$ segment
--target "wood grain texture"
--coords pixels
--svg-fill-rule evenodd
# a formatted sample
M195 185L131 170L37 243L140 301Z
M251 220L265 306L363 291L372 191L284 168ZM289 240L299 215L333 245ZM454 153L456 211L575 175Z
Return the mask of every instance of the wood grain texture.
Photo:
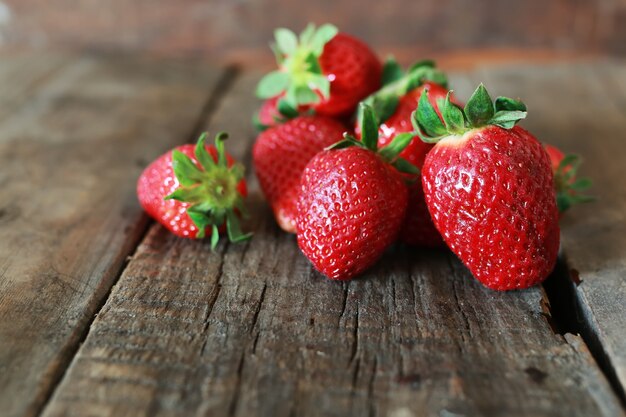
M397 52L411 59L435 52L486 48L537 49L559 52L626 54L626 4L621 0L578 0L505 2L498 0L422 0L418 2L407 0L362 0L357 4L350 0L324 0L313 2L294 2L287 0L214 1L198 0L134 0L111 0L104 2L85 0L4 0L12 15L0 26L0 37L6 44L27 47L57 47L109 50L146 51L166 55L190 55L207 54L220 61L232 59L258 65L258 57L269 61L273 57L267 47L275 27L284 26L301 30L310 20L319 24L329 21L336 24L343 30L363 38L383 54Z
M0 414L7 417L36 415L69 362L93 317L146 228L147 220L136 201L134 190L136 178L146 162L170 146L187 140L221 72L189 64L174 64L128 58L68 57L61 61L44 56L0 60L0 84L8 94L0 94L0 295Z
M202 416L463 416L624 416L618 401L581 340L575 336L554 334L549 324L550 308L542 288L499 294L483 288L450 253L397 247L362 278L346 283L332 282L315 273L298 249L294 237L279 231L253 180L251 191L253 239L245 245L222 244L212 253L208 243L176 239L159 226L152 227L118 281L43 415L47 417L66 416ZM250 114L257 104L251 98L256 76L242 77L210 123L212 130L230 130L234 154L248 161L252 128L241 122L241 114ZM466 99L478 76L455 75L458 94Z
M582 174L591 177L595 183L592 192L599 199L596 203L577 207L563 219L562 247L568 264L580 311L580 320L592 346L596 350L623 397L626 385L626 188L623 183L626 176L624 131L626 127L626 66L624 62L605 61L601 63L571 66L555 66L550 69L525 66L503 72L485 70L487 80L506 85L504 93L526 97L531 114L525 124L543 140L556 144L563 149L584 156ZM527 74L542 73L530 82Z

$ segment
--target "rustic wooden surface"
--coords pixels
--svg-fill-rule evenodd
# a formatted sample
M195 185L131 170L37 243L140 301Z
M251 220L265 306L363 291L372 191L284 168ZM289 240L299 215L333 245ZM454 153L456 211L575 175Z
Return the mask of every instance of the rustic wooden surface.
M624 272L623 210L626 199L620 181L624 168L617 156L625 149L619 133L625 129L626 90L623 82L626 63L605 61L576 66L490 66L451 75L458 96L465 99L478 81L485 81L493 93L525 97L532 112L525 124L541 138L586 155L584 172L594 177L600 203L577 209L564 218L564 254L582 281L577 287L553 276L552 306L543 288L503 294L483 289L450 253L397 247L364 277L349 283L332 283L313 271L297 249L294 237L279 232L251 176L252 229L257 233L247 245L222 244L212 253L207 243L177 239L153 223L144 238L145 223L133 195L134 182L142 166L168 146L188 140L201 128L230 131L229 150L249 165L252 130L247 117L257 105L250 95L258 75L211 72L203 65L177 65L115 58L45 59L45 67L32 57L0 62L0 77L14 77L0 96L0 110L18 108L17 115L0 113L0 201L16 202L0 208L0 408L3 416L41 415L48 416L332 415L429 416L623 416L624 356ZM557 318L579 316L582 337L559 333L565 326ZM577 300L576 310L563 311L559 302L570 289ZM66 213L72 202L79 207Z
M137 205L133 181L147 161L174 144L188 140L221 73L194 65L182 65L134 59L28 56L3 56L0 60L0 280L0 414L4 416L37 415L66 368L86 330L124 265L126 256L134 250L146 227L146 217Z
M527 0L519 2L495 0L422 0L418 2L409 0L361 0L356 8L354 0L329 0L302 2L283 0L214 1L198 0L112 0L104 1L82 0L2 0L8 13L0 14L0 44L34 48L56 48L139 51L165 55L209 55L218 62L235 61L258 66L259 60L269 61L273 58L267 46L275 27L284 26L299 30L311 21L319 24L330 21L345 31L361 37L383 54L392 52L411 61L417 56L443 52L489 49L541 50L553 54L571 53L582 54L626 54L626 3L622 0L563 0L557 1Z
M592 192L598 199L597 203L578 207L566 216L562 224L562 244L579 310L577 318L593 349L598 351L600 359L623 399L626 380L626 189L623 182L626 177L625 149L626 105L626 65L607 62L601 64L581 65L538 69L531 66L522 66L505 70L487 69L480 76L491 84L502 85L502 93L525 98L532 113L525 123L532 130L538 132L542 140L556 144L565 149L584 156L583 174L593 178L595 185ZM528 76L540 71L541 76Z
M314 272L298 251L293 237L280 233L253 186L256 237L249 244L240 246L224 244L213 254L205 245L173 238L155 224L119 280L44 415L49 416L80 415L88 411L95 415L133 415L146 410L152 415L385 415L571 415L621 415L620 405L583 344L574 336L555 336L545 316L550 311L541 288L501 295L482 288L449 253L399 249L363 278L347 284L329 282ZM250 113L257 104L249 96L257 77L244 77L237 82L210 123L213 130L229 130L237 144L235 154L247 160L252 128L241 124L239 112ZM477 79L458 76L459 93L466 96Z

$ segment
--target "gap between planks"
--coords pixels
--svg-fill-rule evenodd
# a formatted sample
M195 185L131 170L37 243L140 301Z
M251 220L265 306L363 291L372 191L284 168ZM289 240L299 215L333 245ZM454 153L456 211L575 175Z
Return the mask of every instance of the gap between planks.
M94 321L109 298L113 289L150 229L154 222L152 219L148 219L144 224L141 230L132 241L132 252L127 256L125 261L116 273L111 285L106 294L99 302L93 315L83 330L79 339L67 356L67 360L61 365L61 370L51 383L43 401L35 412L38 416L42 414L62 381L65 377L69 368L74 361L80 347L84 342L90 332ZM189 134L185 136L188 140L184 143L194 143L202 131L203 127L206 123L210 121L222 98L229 92L240 72L239 68L235 66L229 66L224 68L223 74L220 77L214 89L208 93L208 97L199 114Z
M587 308L581 301L576 288L581 282L575 270L571 268L567 261L567 256L561 255L553 272L543 285L549 304L550 317L546 317L550 324L554 326L553 331L565 337L567 333L579 335L594 359L599 368L607 379L611 387L620 401L623 409L626 410L626 395L623 387L620 382L610 358L594 330L594 326L589 321L593 318L583 310Z

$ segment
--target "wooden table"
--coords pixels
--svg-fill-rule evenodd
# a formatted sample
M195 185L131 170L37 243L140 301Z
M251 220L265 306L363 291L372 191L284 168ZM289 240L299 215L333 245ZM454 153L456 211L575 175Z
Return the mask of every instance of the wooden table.
M135 179L150 160L174 145L193 141L202 130L231 132L230 151L250 166L250 145L255 135L249 117L258 104L252 91L260 75L231 68L215 69L201 62L166 62L133 57L10 54L0 58L0 410L2 416L389 416L624 416L626 376L626 157L626 62L609 60L547 65L489 65L450 74L457 95L465 100L480 80L495 94L524 97L531 112L524 124L542 139L586 156L583 173L593 177L599 202L576 209L563 219L563 257L555 273L544 287L500 294L481 287L450 252L397 247L362 278L346 283L331 282L314 272L297 247L295 238L278 230L250 172L253 239L244 245L221 243L213 253L208 243L176 239L144 215L134 196Z

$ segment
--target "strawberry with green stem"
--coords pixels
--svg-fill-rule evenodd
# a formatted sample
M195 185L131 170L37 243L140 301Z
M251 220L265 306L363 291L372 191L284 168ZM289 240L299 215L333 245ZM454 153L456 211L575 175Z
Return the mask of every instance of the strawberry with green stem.
M382 149L378 149L377 136L378 127L372 108L363 103L358 110L362 136L360 140L345 134L345 139L315 156L307 165L302 175L298 202L297 235L299 247L316 269L331 279L344 280L350 279L364 271L377 261L397 237L405 214L407 203L407 188L401 171L416 175L416 168L398 155L411 139L412 134L399 134L393 142Z
M244 202L247 192L243 165L237 163L225 152L224 143L228 136L223 131L215 136L215 146L205 146L206 133L201 135L196 145L183 145L165 153L150 164L140 175L137 185L137 193L140 204L148 214L177 236L196 239L210 235L212 248L217 245L220 231L225 229L231 241L238 242L247 239L252 235L241 232L239 218L246 213Z
M557 206L561 215L574 205L595 201L594 197L584 194L585 191L591 187L592 181L588 178L577 178L578 170L581 164L582 160L579 155L571 154L566 155L553 145L543 144L550 158L554 176L554 184L556 192Z
M383 71L383 87L364 101L374 108L380 125L378 144L381 148L390 143L398 133L413 132L412 114L417 106L423 90L427 90L430 102L437 111L439 102L444 100L447 94L447 77L441 70L437 69L434 62L429 60L420 61L411 66L406 73L391 57L385 64ZM413 245L429 247L440 247L445 245L439 233L432 222L425 201L420 179L409 186L409 201L405 220L399 237L403 242ZM426 155L434 145L423 141L416 135L399 155L421 170ZM354 130L359 133L357 126Z
M427 205L436 226L447 244L478 280L488 287L497 290L523 289L541 283L552 270L556 261L559 244L558 212L549 157L540 142L529 133L515 124L526 117L526 106L520 101L499 96L494 103L481 83L463 109L451 102L448 95L442 106L443 123L424 92L414 116L414 125L422 140L436 144L426 157L422 172L422 181Z
M364 43L349 35L339 32L337 28L328 24L323 25L318 28L311 24L298 37L288 29L280 28L275 31L276 42L273 46L279 69L268 74L261 80L257 88L257 96L263 99L279 98L276 102L278 113L289 114L311 109L317 114L337 117L351 114L359 102L380 87L381 81L382 65L372 50Z

